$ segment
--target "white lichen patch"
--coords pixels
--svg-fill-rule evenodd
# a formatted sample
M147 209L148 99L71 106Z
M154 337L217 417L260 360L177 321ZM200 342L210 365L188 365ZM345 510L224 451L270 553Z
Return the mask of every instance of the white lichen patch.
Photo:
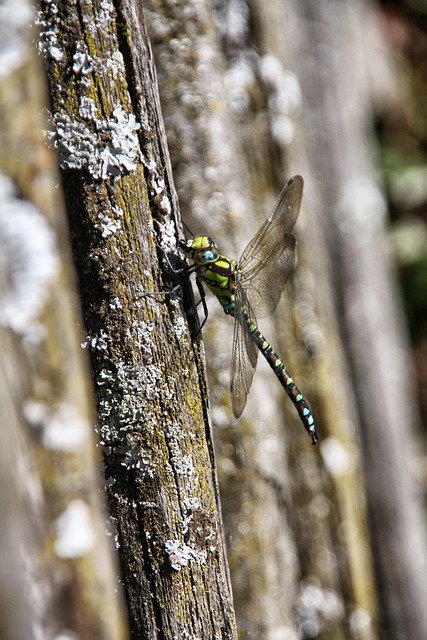
M168 196L167 195L163 195L159 203L159 205L163 213L167 215L170 215L171 211L171 204Z
M123 308L123 306L118 297L114 297L109 303L109 308L113 311L118 310Z
M158 241L159 247L163 249L166 252L172 250L175 252L177 244L176 241L176 228L174 223L172 219L168 219L163 222L158 222Z
M79 113L82 119L90 121L91 120L95 120L97 113L97 108L95 103L93 99L85 96L81 96L79 106Z
M106 60L105 65L107 69L111 72L111 76L114 81L120 76L124 75L125 71L125 68L123 56L121 52L117 50L113 52L111 56Z
M153 172L151 176L150 185L152 189L152 190L155 194L160 195L162 194L165 188L165 183L164 178L160 176L160 175Z
M192 451L188 447L188 435L182 430L180 426L174 423L174 424L165 425L165 433L167 445L169 452L169 462L175 476L180 482L180 489L182 500L185 505L185 511L182 524L183 528L188 527L191 513L198 509L199 502L197 497L200 491L199 482L199 477L194 466L193 457L188 451Z
M199 499L195 496L191 496L193 497L188 497L183 499L183 508L188 512L192 512L197 511L201 509L201 505Z
M183 455L180 453L172 456L172 462L176 473L180 476L184 476L188 477L195 476L195 469L193 464L192 455Z
M142 159L145 166L148 170L148 174L149 174L147 182L151 192L161 212L167 216L171 214L172 206L169 197L166 192L166 184L164 179L158 169L156 162L153 160L148 160L143 154Z
M83 349L88 349L93 352L103 352L107 350L108 346L108 337L106 333L101 329L99 336L87 336L85 341L80 344Z
M187 326L185 320L180 316L175 322L173 326L173 331L176 336L179 341L186 332L187 330Z
M155 467L150 452L138 446L136 446L127 450L121 463L126 469L138 472L139 476L145 479L152 479L155 475Z
M180 571L187 566L189 562L194 562L200 565L205 564L207 555L206 551L199 551L177 540L167 540L165 544L165 551L168 557L170 565L175 571Z
M109 133L111 137L110 141L100 153L102 177L105 179L107 175L118 176L136 169L136 163L140 160L141 156L138 137L136 133L140 128L140 124L136 122L134 114L126 114L122 107L119 106L114 109L113 114L115 120L104 121L98 129L103 133Z
M142 321L137 321L132 324L132 332L133 336L136 340L136 348L146 355L151 355L153 348L153 341L154 323L146 323Z
M89 425L81 416L76 408L70 404L64 403L55 408L50 407L44 403L36 401L28 401L24 406L23 412L26 419L32 427L36 428L40 432L42 444L48 448L54 450L66 452L70 452L75 451L87 443L89 435Z
M76 499L71 502L65 510L56 520L53 525L55 536L54 549L55 553L59 558L66 559L81 557L88 554L93 549L96 538L91 511L87 503L80 499Z
M113 25L116 15L115 9L113 3L107 0L103 0L100 4L100 8L95 17L94 27L102 31L108 32Z
M116 220L111 218L105 213L99 213L98 215L99 225L101 229L102 233L102 237L105 238L114 234L121 229L121 224L120 220Z
M123 215L123 211L120 207L114 206L111 211L113 217L104 212L98 214L98 222L96 226L99 228L104 238L111 236L121 231L121 221L120 219Z
M56 62L59 62L64 59L64 51L58 47L54 46L53 46L49 48L49 58Z
M141 157L137 132L140 127L133 113L126 113L120 105L114 109L111 119L106 120L96 119L92 116L85 122L74 120L66 113L57 113L50 118L51 129L47 135L52 145L58 152L61 169L86 169L95 180L120 177L136 169Z
M184 536L188 533L189 529L189 525L190 525L192 521L194 516L193 513L188 513L188 515L182 519L180 523L180 527L181 531Z
M73 56L73 72L77 75L81 75L85 76L91 73L93 69L93 61L89 53L85 44L81 42L77 44L75 53Z
M162 391L162 385L158 383L162 378L161 373L156 367L150 366L144 368L118 363L115 371L103 370L97 378L100 398L98 412L100 422L98 428L102 447L107 448L120 446L122 454L134 448L132 442L126 440L126 436L139 430L142 421L146 433L153 429L156 422L156 417L151 415L151 398Z
M142 378L144 382L144 389L145 397L151 400L155 398L158 392L158 386L162 380L162 373L158 367L154 365L147 365L142 372Z
M58 8L56 2L45 2L43 8L48 17L46 18L42 10L37 11L35 23L37 25L39 32L39 37L37 43L37 47L39 52L47 62L51 60L58 62L64 58L64 52L58 45L58 35L57 31L58 17Z
M46 219L30 202L17 197L12 183L8 177L0 174L0 324L31 340L41 339L37 320L50 294L53 283L59 267L59 262L55 242L55 236Z

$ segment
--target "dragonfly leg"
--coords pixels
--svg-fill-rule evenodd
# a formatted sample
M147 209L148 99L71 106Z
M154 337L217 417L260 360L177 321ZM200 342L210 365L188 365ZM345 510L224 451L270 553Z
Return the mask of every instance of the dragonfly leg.
M165 296L165 297L173 295L181 287L181 283L179 283L171 289L170 290L158 291L152 291L145 293L140 296L141 298L147 297L155 299L159 296Z
M208 307L206 301L206 295L205 290L203 286L202 279L196 274L196 284L199 292L200 298L196 306L201 303L203 308L204 316L203 322L201 323L195 336L196 339L201 332L204 325L205 324L209 314Z
M195 265L190 265L178 270L173 269L168 259L168 263L173 273L180 275L179 283L169 290L157 291L153 291L142 294L140 297L150 297L155 299L156 297L161 295L166 296L170 296L174 294L181 287L184 280L188 278L195 269Z
M195 265L187 265L181 268L175 269L170 260L167 254L164 255L165 259L172 273L176 275L185 274L192 271L193 270Z

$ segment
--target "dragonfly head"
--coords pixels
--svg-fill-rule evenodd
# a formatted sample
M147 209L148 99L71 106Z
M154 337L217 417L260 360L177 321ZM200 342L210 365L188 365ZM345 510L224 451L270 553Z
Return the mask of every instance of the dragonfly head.
M196 264L203 265L215 262L218 260L219 252L217 245L213 240L205 236L200 236L191 238L184 242L180 243L183 250L186 256L194 261Z

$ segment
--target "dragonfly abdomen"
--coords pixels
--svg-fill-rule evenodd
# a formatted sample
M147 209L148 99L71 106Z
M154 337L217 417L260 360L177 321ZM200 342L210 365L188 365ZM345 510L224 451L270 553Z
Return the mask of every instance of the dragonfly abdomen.
M252 338L276 375L296 408L301 419L314 444L318 441L314 420L309 407L304 397L300 391L280 358L271 345L265 338L254 323L246 316L247 325Z

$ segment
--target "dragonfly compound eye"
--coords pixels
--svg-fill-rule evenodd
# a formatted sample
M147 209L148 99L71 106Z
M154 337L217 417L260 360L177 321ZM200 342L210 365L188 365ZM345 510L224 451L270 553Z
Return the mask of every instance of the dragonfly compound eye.
M202 263L210 263L215 262L218 258L219 254L217 249L212 247L212 248L203 250L198 252L199 261Z
M192 257L195 262L200 265L210 264L215 262L218 260L219 254L218 248L215 242L208 237L204 236L205 237L197 237L192 239L192 247L193 255Z

